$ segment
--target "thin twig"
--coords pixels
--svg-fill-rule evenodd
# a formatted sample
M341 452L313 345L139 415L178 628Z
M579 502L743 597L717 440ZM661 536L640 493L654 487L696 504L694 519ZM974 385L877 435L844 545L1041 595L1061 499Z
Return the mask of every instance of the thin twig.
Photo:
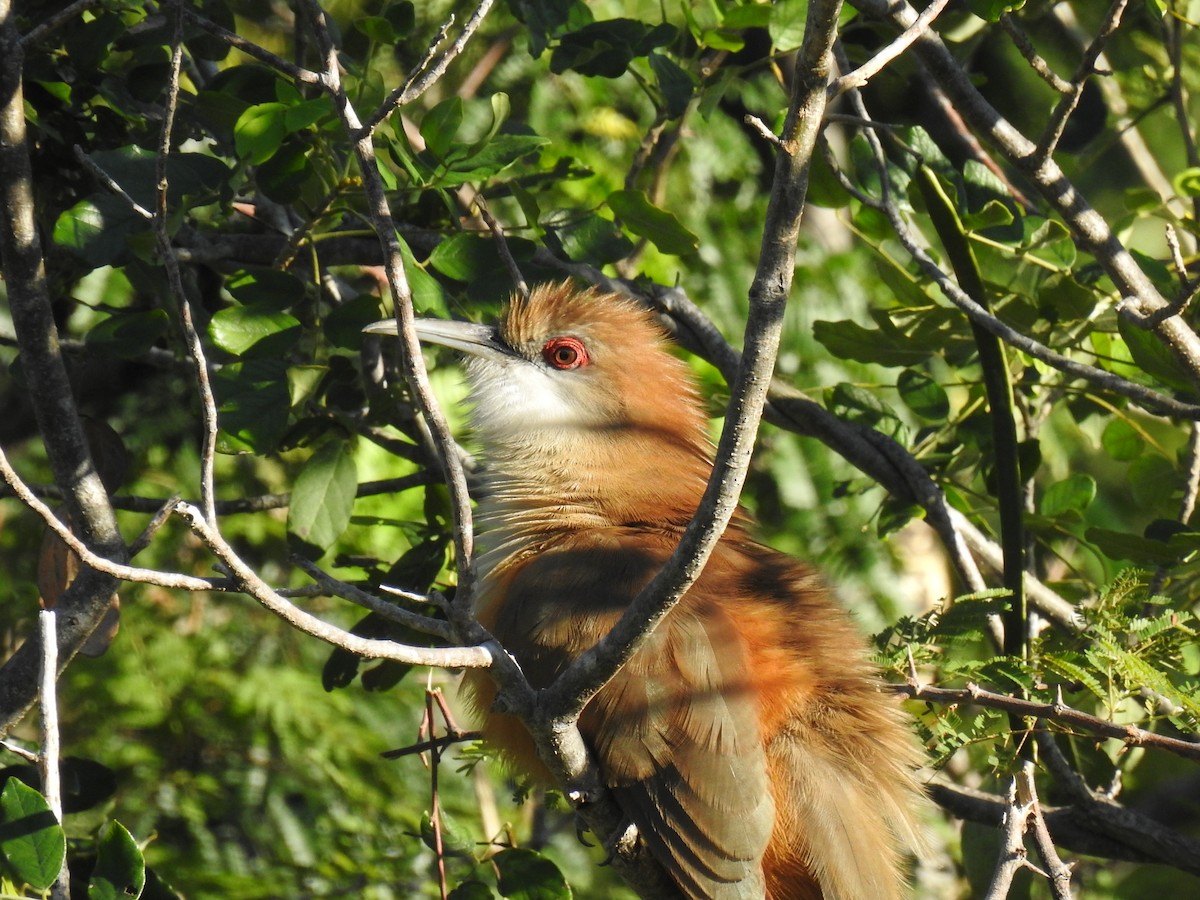
M39 754L11 742L9 739L0 740L0 748L16 755L20 757L28 763L37 765L40 759Z
M463 743L481 740L483 736L481 731L452 731L446 735L417 743L412 745L383 752L381 756L386 759L395 759L410 755L422 754L436 748L443 749L457 743Z
M529 293L529 288L512 253L507 241L502 227L492 214L482 193L477 191L474 201L480 216L487 225L493 236L497 250L509 271L510 276L519 295L524 299L528 299Z
M495 0L482 0L465 23L458 37L438 58L434 58L435 49L448 31L453 21L453 17L443 26L438 35L405 83L395 90L367 120L350 136L356 142L367 136L396 109L412 103L443 77L451 62L460 54L482 23Z
M357 655L369 658L390 659L411 664L449 668L466 667L477 668L491 665L494 654L484 646L433 648L405 645L390 641L361 638L323 621L290 603L271 588L237 554L216 529L210 528L200 511L192 505L180 502L173 509L229 571L239 587L266 608L297 629Z
M2 448L0 448L0 476L7 484L17 498L39 516L52 531L89 567L120 580L153 584L187 590L221 590L218 584L209 579L145 569L114 562L97 554L71 531L54 513L48 506L30 492L11 466Z
M129 558L133 559L150 544L154 536L170 517L173 506L180 498L177 494L161 504L152 517L135 540L129 546Z
M1032 831L1038 852L1046 871L1042 873L1047 877L1054 900L1072 900L1071 881L1072 866L1063 862L1060 858L1042 812L1033 775L1034 767L1030 760L1024 760L1015 777L1018 796L1022 798L1030 807L1027 823L1027 829Z
M1045 821L1057 845L1076 852L1115 860L1160 863L1200 876L1200 841L1164 826L1146 816L1108 801L1098 799L1087 806L1074 805L1059 807L1041 806ZM1001 826L1006 805L1002 799L989 793L951 784L938 777L927 786L933 800L955 816L994 827Z
M1007 33L1014 45L1037 75L1043 79L1057 94L1068 94L1073 88L1071 82L1057 75L1037 52L1029 37L1012 13L1006 11L1000 15L1000 26Z
M216 501L215 508L218 516L261 512L287 508L291 501L291 493L283 492ZM365 482L358 485L355 496L359 498L398 493L429 484L434 480L434 476L425 469L406 476ZM113 508L132 512L155 513L170 501L159 498L125 495L117 495L111 498ZM64 499L62 490L56 485L38 483L25 485L31 495L41 498L56 500ZM7 492L0 488L0 497L6 496ZM187 500L194 504L200 501Z
M50 33L56 30L94 6L98 5L104 0L75 0L75 2L62 9L48 15L20 39L23 47L27 48L36 44Z
M750 459L751 450L766 401L794 267L796 242L806 192L808 171L825 109L840 0L826 0L809 4L804 43L798 58L795 85L784 130L764 227L759 265L750 292L750 305L743 357L734 383L713 471L700 506L672 557L650 583L636 597L609 634L597 647L581 656L546 692L544 707L562 718L573 718L629 657L697 578L734 511Z
M300 557L293 557L293 562L317 582L324 591L355 603L389 620L448 642L454 639L453 629L448 622L419 614L377 597L355 586L334 578L323 571L313 563ZM430 602L428 597L409 594L408 599Z
M60 770L60 735L58 717L56 684L58 675L57 615L53 609L44 609L39 612L41 663L39 690L41 714L39 768L42 784L42 792L51 813L59 824L63 824L63 815ZM51 889L52 900L68 900L70 893L70 876L65 857L61 869Z
M1119 295L1130 299L1136 313L1148 315L1168 304L1152 281L1117 237L1104 217L1087 202L1052 158L1038 158L1036 146L987 102L960 63L933 29L925 31L914 44L914 52L972 129L999 149L1036 187L1071 230L1080 247L1093 255L1115 284ZM1196 383L1200 385L1200 336L1178 317L1168 318L1153 329ZM909 27L919 14L907 0L850 0L855 7L866 13L889 21L900 30Z
M183 6L176 5L170 72L156 159L156 205L154 219L154 230L159 256L165 268L171 293L177 302L183 335L193 367L201 408L202 428L200 493L202 507L207 523L216 527L215 493L215 460L218 428L217 411L206 354L193 320L191 305L184 288L178 260L175 256L169 231L168 186L167 164L170 155L174 120L178 102L183 36Z
M342 85L337 54L323 18L323 12L315 0L304 0L325 66L320 82L332 99L345 131L351 136L368 206L368 214L380 244L400 337L399 346L403 351L401 365L413 397L433 436L433 445L446 480L454 512L454 539L461 608L469 609L473 552L472 513L465 474L447 423L430 389L424 362L415 332L411 292L405 271L400 243L377 165L369 128L364 128ZM481 5L485 13L490 0Z
M1058 698L1052 702L1029 700L994 692L969 683L965 688L941 688L919 684L891 685L892 690L910 698L927 702L945 704L968 703L1025 717L1060 723L1103 738L1112 738L1134 747L1147 747L1165 751L1187 759L1200 760L1200 743L1157 734L1132 725L1120 725L1067 706Z
M188 21L240 51L278 71L294 81L315 86L321 84L321 77L318 73L302 68L206 18L182 0L165 0L169 4L177 9Z
M984 900L1003 900L1009 895L1013 880L1018 872L1025 868L1036 869L1028 860L1023 841L1025 829L1032 806L1031 802L1023 803L1019 796L1015 777L1009 787L1006 797L1006 806L1002 822L1002 835L995 869Z
M1066 92L1052 113L1035 152L1035 159L1039 164L1053 155L1064 132L1068 121L1080 101L1085 84L1096 72L1096 63L1103 52L1103 48L1120 25L1128 0L1114 0L1093 39L1088 46L1070 83L1070 90Z
M108 190L125 201L131 210L140 217L149 222L154 220L154 213L142 206L117 182L101 167L91 159L87 155L80 145L74 145L73 150L76 160L86 169Z
M760 136L765 141L777 150L783 150L782 141L760 118L751 114L746 114L743 119L743 122Z
M863 87L889 64L906 52L922 33L927 29L948 4L951 0L935 0L925 8L911 25L863 64L832 81L828 88L830 99L839 96L852 89Z

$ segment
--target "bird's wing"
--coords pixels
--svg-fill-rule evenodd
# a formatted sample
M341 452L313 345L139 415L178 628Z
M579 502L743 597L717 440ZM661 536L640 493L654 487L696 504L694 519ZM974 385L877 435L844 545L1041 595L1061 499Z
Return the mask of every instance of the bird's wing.
M716 604L696 603L685 597L638 652L585 709L579 727L594 750L610 788L655 855L689 897L719 900L763 896L761 858L770 838L774 812L758 721L757 699L751 687L744 648L731 616ZM615 529L545 551L522 565L506 585L507 601L495 621L496 636L514 653L535 685L546 684L567 661L595 644L670 553L671 542L648 540L646 535Z
M762 897L763 889L761 861L775 817L763 748L758 734L757 699L746 694L744 657L736 631L716 608L701 616L688 608L677 608L650 640L586 708L579 725L596 750L610 787L657 857L666 866L688 896L698 898Z

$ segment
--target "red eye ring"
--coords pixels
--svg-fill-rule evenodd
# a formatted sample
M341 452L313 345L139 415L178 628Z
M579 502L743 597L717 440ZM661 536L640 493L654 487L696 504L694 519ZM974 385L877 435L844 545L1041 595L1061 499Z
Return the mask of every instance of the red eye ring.
M590 360L586 347L579 339L572 337L558 337L550 340L543 347L542 354L543 358L548 365L559 370L566 370L578 368L588 364Z

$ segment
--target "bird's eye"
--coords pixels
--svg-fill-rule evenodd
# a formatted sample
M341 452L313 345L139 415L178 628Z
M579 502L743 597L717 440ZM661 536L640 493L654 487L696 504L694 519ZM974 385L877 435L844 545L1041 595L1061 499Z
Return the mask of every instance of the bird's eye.
M543 348L542 355L547 364L559 370L567 370L576 368L586 365L589 361L587 350L581 341L573 337L558 337L547 342Z

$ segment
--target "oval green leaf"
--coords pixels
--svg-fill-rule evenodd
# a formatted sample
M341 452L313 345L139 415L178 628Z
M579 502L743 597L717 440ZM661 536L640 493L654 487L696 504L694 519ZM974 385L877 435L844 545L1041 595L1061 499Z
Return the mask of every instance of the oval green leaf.
M341 441L332 441L321 446L307 462L297 478L292 491L287 522L289 535L299 541L303 549L321 555L341 536L350 521L357 487L357 469L349 443Z
M10 776L0 794L0 811L4 820L0 832L0 852L18 882L23 882L40 891L46 890L57 879L65 859L66 843L64 831L40 793L17 779Z
M209 322L209 335L218 347L236 356L277 356L289 350L300 337L301 327L299 320L287 313L278 311L273 303L259 303L246 306L231 307L218 311Z
M699 238L684 226L671 214L651 204L643 191L619 190L609 195L607 199L608 206L629 231L648 240L663 253L681 256L693 255L699 245Z
M89 881L88 900L126 900L140 896L146 882L146 868L143 854L131 834L119 822L111 821L103 832L98 843L97 861Z
M1088 474L1077 473L1048 487L1042 497L1039 507L1040 512L1047 517L1056 517L1071 511L1080 512L1090 505L1096 496L1097 488L1095 480Z
M1109 457L1117 461L1130 461L1136 459L1142 452L1146 444L1145 439L1131 423L1124 419L1112 419L1104 428L1101 438L1102 446Z
M944 421L949 413L949 401L945 390L932 378L926 373L913 369L906 369L898 376L897 387L902 401L916 414L924 419L932 421Z
M499 853L492 860L498 871L498 887L502 896L518 900L570 900L571 890L561 872L554 863L545 857L531 850L520 848L506 850Z

